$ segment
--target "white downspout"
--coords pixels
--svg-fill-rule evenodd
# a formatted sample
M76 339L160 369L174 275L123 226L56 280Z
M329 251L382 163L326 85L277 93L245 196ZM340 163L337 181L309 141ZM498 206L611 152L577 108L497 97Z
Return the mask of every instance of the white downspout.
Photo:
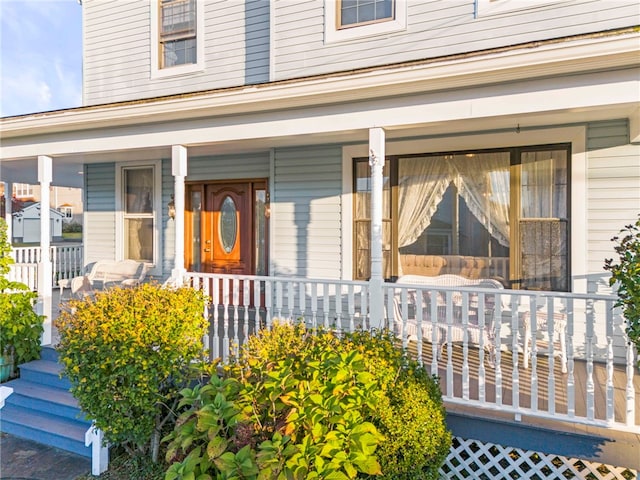
M185 245L184 241L185 217L185 178L187 174L187 147L180 145L172 145L172 174L174 177L175 235L175 246L174 267L172 273L172 279L176 285L181 285L184 279L184 275L186 271L184 267L185 263Z
M50 186L52 179L52 158L48 156L38 156L38 179L40 186L41 195L40 204L40 238L41 256L38 268L38 313L45 316L41 344L46 345L51 344L52 338L52 266L50 256L50 238L51 233L50 220Z
M377 127L369 129L369 161L371 169L371 248L370 253L371 271L369 291L370 299L370 327L375 328L382 328L384 319L383 271L383 251L382 247L383 229L383 170L385 162L385 131L381 128Z

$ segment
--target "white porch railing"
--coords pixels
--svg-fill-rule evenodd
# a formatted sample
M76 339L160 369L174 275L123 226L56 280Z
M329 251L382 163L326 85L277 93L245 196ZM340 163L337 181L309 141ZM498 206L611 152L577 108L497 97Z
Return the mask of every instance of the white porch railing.
M431 373L440 377L444 401L448 404L512 413L517 420L523 415L613 428L624 431L636 431L640 424L636 417L638 399L634 386L636 352L624 335L623 319L614 307L616 296L606 295L523 291L468 287L436 287L385 283L383 292L386 309L385 325L396 332L405 348L414 353ZM213 357L227 359L260 327L270 327L274 318L303 321L310 326L322 326L343 331L369 329L368 282L206 274L188 272L187 283L204 291L212 300L205 314L210 321L210 329L206 344ZM530 362L524 362L525 340L530 337ZM566 363L566 373L560 371Z
M50 246L50 256L52 264L53 279L53 285L56 286L59 280L71 278L80 274L83 268L83 245L77 245L73 246ZM17 247L12 249L12 254L15 262L10 268L10 274L9 278L14 281L18 281L26 284L33 290L37 290L37 275L38 263L41 259L41 247Z

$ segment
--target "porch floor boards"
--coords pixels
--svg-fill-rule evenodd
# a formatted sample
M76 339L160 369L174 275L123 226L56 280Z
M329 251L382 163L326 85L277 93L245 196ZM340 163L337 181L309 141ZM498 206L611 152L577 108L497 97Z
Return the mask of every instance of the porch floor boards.
M537 397L537 409L541 412L549 412L549 382L555 382L555 412L567 415L569 394L568 384L569 374L561 372L559 357L555 359L553 375L549 377L549 359L544 355L537 355L536 366L538 388ZM492 365L485 352L484 373L485 397L487 402L496 402L496 375L501 372L501 382L502 404L512 405L514 385L512 381L514 370L514 358L510 351L500 351L500 369ZM573 382L575 403L574 407L576 416L586 416L587 408L586 400L587 372L587 362L582 360L574 360ZM594 409L595 419L606 420L606 367L605 363L593 362ZM613 376L614 400L614 413L616 421L624 423L626 407L626 371L624 365L614 365ZM517 383L519 391L518 400L520 406L530 408L532 404L532 380L534 371L530 362L528 370L523 368L523 354L518 352L517 365ZM467 353L469 398L473 400L479 400L480 384L479 349L470 346ZM462 397L464 354L462 345L454 344L452 350L453 389L455 397ZM446 345L438 362L438 374L443 395L446 394L447 378L448 350ZM634 375L635 401L635 423L640 425L640 375ZM431 343L423 340L422 353L422 360L427 371L431 372L432 352ZM412 358L417 358L417 341L409 341L407 348Z

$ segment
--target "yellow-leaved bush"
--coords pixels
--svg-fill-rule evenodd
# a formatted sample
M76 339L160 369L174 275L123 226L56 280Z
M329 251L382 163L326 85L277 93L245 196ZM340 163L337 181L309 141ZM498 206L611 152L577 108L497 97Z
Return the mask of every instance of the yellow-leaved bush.
M145 284L130 289L116 288L97 294L95 298L71 302L68 310L62 313L56 323L60 333L59 351L64 370L72 385L71 391L88 417L103 431L108 442L121 445L131 453L149 454L156 460L162 428L174 418L171 411L178 399L178 393L203 371L200 367L206 356L202 341L209 327L203 315L206 298L201 292L185 287L172 290L155 284Z
M444 410L437 380L397 347L395 337L388 332L340 334L331 331L308 329L302 324L293 325L274 322L270 329L265 329L250 337L234 360L206 383L182 390L181 413L174 431L164 439L169 442L166 457L170 465L164 480L212 479L289 480L380 478L390 480L435 480L451 445L451 436L446 427Z

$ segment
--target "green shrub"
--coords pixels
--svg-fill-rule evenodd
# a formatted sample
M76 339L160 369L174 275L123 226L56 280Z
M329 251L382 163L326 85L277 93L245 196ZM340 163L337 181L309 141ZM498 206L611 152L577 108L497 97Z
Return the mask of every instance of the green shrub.
M638 220L633 224L626 225L620 232L619 236L612 237L612 241L616 242L615 250L619 257L619 263L614 263L613 259L606 259L604 268L612 273L610 284L617 287L617 292L619 299L616 305L622 307L624 316L626 320L626 331L629 338L640 349L640 214Z
M62 233L82 233L82 224L78 222L71 222L69 223L63 223L62 228Z
M60 315L56 323L61 337L58 349L67 374L72 384L72 392L83 410L105 434L105 439L111 443L121 445L132 454L149 454L157 460L159 440L163 426L175 417L170 413L179 400L178 392L191 382L200 369L196 368L197 362L204 360L202 338L207 332L207 323L203 316L205 298L202 293L189 288L167 289L151 284L145 284L135 288L127 289L116 288L97 294L95 300L71 301L69 310Z
M39 358L41 346L40 339L43 329L44 316L38 315L34 310L34 305L38 295L22 283L9 281L6 277L13 262L11 255L11 246L8 241L6 221L0 218L0 355L13 359L14 370L9 376L17 376L16 365Z
M220 378L214 374L209 384L183 390L181 407L187 407L178 420L175 431L165 439L170 441L166 460L172 463L165 480L195 478L242 479L347 479L381 475L387 479L418 478L434 478L450 447L451 439L444 425L444 412L437 383L396 348L391 335L359 333L340 338L331 332L306 330L303 325L290 326L274 323L272 330L264 330L249 339L236 361L226 368Z

